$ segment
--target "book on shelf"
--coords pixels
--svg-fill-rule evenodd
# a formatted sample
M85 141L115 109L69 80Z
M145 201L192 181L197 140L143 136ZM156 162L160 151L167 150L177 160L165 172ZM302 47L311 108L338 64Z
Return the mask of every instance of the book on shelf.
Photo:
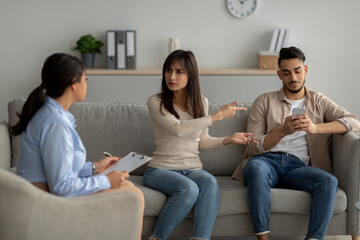
M289 29L285 29L285 34L283 39L282 48L287 47L288 47L288 41L290 30Z
M275 28L277 29L274 29L272 37L270 44L269 51L271 52L275 52L277 42L280 30L281 29Z
M288 45L289 33L290 33L289 29L283 28L277 28L273 30L273 32L269 48L269 52L278 52L282 49L281 48L289 46Z
M277 52L281 50L283 42L283 39L285 35L285 29L283 28L281 29L280 29L278 38L275 50Z

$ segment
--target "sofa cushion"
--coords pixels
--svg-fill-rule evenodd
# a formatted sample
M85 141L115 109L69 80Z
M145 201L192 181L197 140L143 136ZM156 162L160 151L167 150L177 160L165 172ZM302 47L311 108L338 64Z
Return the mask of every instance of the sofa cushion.
M216 176L231 176L233 172L238 165L242 159L245 151L245 145L231 145L229 146L223 147L215 149L201 150L199 155L202 162L204 170L205 170ZM247 111L237 111L234 117L229 119L226 119L216 123L209 128L209 132L210 136L218 137L229 136L236 132L246 132L247 120L251 104L239 104L238 106L244 107L248 109ZM209 104L209 115L219 111L223 104Z
M93 103L81 102L83 103L75 103L71 106L69 111L73 114L76 120L76 129L87 151L87 161L96 161L104 157L104 151L108 152L115 156L125 156L131 151L144 153L151 156L155 148L153 131L151 122L148 114L146 105L132 104ZM8 108L9 112L9 125L12 126L18 122L17 112L21 112L25 99L18 99L9 102ZM20 137L19 136L11 138L12 150L12 167L16 167L18 160ZM147 166L144 166L132 173L134 174L141 174Z
M138 104L104 103L92 103L82 102L73 104L70 109L76 120L76 129L82 140L87 152L87 161L96 161L104 157L103 152L108 152L115 156L126 156L130 151L139 152L151 156L155 148L155 139L151 120L146 105ZM205 170L217 176L231 176L234 170L241 160L245 149L245 145L235 145L214 149L201 151L200 156ZM248 115L248 111L238 111L233 118L224 120L216 123L208 129L211 136L219 137L232 135L236 131L246 131L246 123ZM25 99L18 99L10 102L8 106L9 110L9 122L10 126L16 124L18 120L15 112L21 112ZM12 137L12 168L17 166L20 137ZM224 104L210 104L209 109L209 114L217 112ZM147 166L143 166L131 173L134 175L142 175ZM249 109L252 104L238 104Z
M249 210L247 196L247 187L241 182L233 179L227 176L218 176L217 179L220 190L220 194L221 198L218 216L223 216L247 213L249 213ZM303 191L285 189L273 188L271 192L272 203L271 210L272 213L308 214L310 207L311 195ZM136 186L142 190L145 196L145 216L157 216L167 199L165 195L159 192L143 186L142 177L140 176L131 176L130 179ZM345 212L347 207L347 198L345 192L339 188L336 196L335 203L334 214ZM192 211L188 216L192 216Z
M108 152L115 156L125 156L130 152L139 152L151 156L155 148L155 139L151 121L149 117L146 105L132 104L94 103L74 103L70 109L76 120L76 130L79 134L83 142L87 152L87 161L96 161L104 157L103 152ZM142 174L146 166L143 166L142 168L136 170L131 174Z

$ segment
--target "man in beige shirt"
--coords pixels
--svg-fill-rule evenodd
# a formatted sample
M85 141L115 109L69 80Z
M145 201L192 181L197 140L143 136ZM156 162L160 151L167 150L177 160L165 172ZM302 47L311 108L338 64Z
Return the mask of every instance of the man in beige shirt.
M254 232L258 239L267 240L270 234L269 223L271 202L270 191L271 187L279 187L300 190L309 192L312 196L309 218L309 226L306 239L323 239L334 208L334 201L337 189L337 179L330 173L332 172L328 144L328 140L331 134L342 134L351 130L360 129L360 124L356 117L319 92L309 91L304 87L308 68L305 64L305 55L301 50L295 47L281 49L278 63L279 67L278 74L283 83L283 87L278 91L263 94L255 100L250 113L248 121L247 131L253 133L260 145L251 144L247 146L245 158L233 173L233 178L244 181L244 184L248 186L248 196L250 211L254 227ZM298 108L305 109L303 113L299 112Z

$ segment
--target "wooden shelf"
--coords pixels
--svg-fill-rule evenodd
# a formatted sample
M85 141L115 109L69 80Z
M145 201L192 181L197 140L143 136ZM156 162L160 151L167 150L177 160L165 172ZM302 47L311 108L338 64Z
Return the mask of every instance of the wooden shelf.
M276 70L270 70L250 69L199 69L199 74L202 75L276 75ZM87 75L162 75L162 70L160 69L146 69L124 70L101 69L100 69L86 69Z

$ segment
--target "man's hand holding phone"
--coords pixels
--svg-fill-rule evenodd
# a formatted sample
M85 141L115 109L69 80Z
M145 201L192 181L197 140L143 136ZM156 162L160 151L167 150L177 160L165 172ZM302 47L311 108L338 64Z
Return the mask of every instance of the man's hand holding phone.
M300 131L305 131L309 133L316 133L316 126L305 113L305 109L303 108L294 108L292 112L292 116L289 117L293 120L290 123L290 128L291 128L293 132Z
M293 108L292 112L292 116L298 116L306 114L305 113L305 109L303 108Z

